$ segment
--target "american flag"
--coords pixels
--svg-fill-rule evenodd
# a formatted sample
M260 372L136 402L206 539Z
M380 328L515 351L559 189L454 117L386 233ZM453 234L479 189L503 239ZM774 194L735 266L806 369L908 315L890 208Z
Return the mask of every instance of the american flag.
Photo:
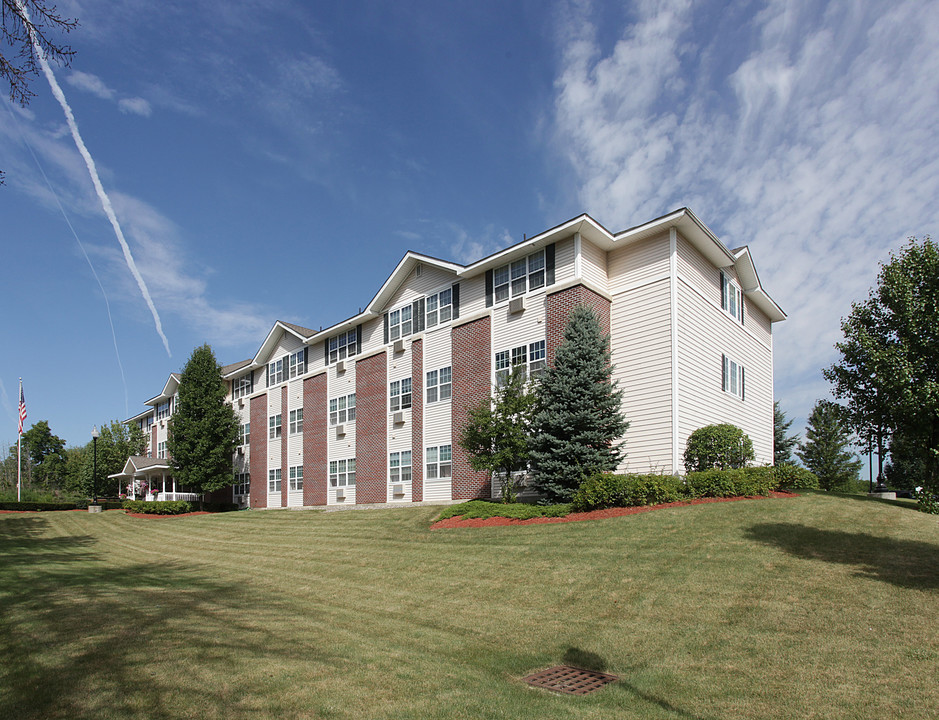
M23 427L27 416L25 400L22 384L20 381L19 415L19 422L18 433L21 435L23 431Z

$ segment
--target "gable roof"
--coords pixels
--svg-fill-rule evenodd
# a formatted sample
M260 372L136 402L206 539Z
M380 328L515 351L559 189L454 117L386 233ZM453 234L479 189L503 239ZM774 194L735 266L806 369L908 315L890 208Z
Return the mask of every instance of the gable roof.
M125 463L121 472L107 476L111 478L126 476L132 476L141 470L170 469L169 461L164 458L153 458L142 456L130 456Z
M168 400L174 396L178 388L181 377L180 373L171 373L167 380L161 393L158 395L145 402L146 405L155 405Z
M252 363L252 358L224 366L220 370L221 374L224 378L234 373L247 367Z

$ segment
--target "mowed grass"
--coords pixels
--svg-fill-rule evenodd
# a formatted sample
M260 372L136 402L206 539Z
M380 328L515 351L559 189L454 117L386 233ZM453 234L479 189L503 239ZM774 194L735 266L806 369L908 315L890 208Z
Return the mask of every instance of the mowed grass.
M860 499L808 494L800 498L697 505L601 521L530 526L429 531L435 508L341 512L273 511L163 519L135 519L114 511L98 515L76 512L0 515L0 718L800 718L925 718L939 715L939 522L911 508ZM621 680L590 696L572 697L527 687L521 677L563 662L616 674Z

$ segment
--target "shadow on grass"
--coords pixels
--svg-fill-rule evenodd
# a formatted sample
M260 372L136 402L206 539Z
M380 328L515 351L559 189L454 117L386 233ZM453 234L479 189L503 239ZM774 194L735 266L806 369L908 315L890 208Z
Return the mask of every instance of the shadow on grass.
M939 565L935 562L939 554L939 545L927 542L886 538L868 534L821 529L793 523L766 523L752 526L747 531L747 537L767 545L774 546L796 557L854 566L858 576L883 581L900 587L934 591L939 589Z
M204 567L177 562L117 563L104 555L94 538L56 536L45 519L31 516L3 520L0 529L0 718L151 718L159 720L183 716L243 717L250 702L271 692L264 674L239 674L239 670L272 664L336 661L326 650L292 642L289 629L270 619L278 614L278 602L238 583L220 582L206 576ZM250 622L239 619L246 610L254 610Z

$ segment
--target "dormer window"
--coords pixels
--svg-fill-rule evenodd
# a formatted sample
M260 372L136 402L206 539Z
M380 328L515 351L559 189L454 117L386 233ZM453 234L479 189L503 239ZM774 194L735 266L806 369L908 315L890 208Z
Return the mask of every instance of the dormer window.
M301 376L306 372L306 354L307 350L305 347L289 355L289 377L293 378Z
M722 302L722 309L729 315L742 324L744 320L743 296L740 287L729 277L722 271L720 274L721 280Z
M284 381L284 359L280 359L273 362L269 363L268 370L268 386L274 386Z

